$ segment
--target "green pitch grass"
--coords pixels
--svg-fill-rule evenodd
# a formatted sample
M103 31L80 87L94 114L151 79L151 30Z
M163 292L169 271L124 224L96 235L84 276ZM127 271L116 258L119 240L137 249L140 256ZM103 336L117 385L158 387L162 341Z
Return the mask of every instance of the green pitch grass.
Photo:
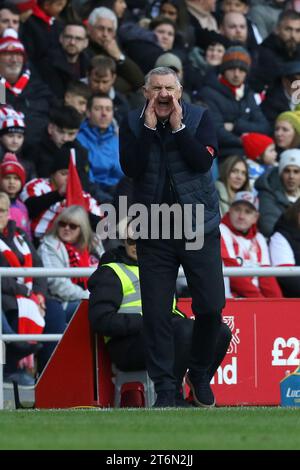
M300 409L266 408L217 408L213 409L143 410L129 409L112 410L90 409L62 410L36 410L0 411L0 449L59 449L152 450L170 450L259 449L263 450L276 449L300 449Z

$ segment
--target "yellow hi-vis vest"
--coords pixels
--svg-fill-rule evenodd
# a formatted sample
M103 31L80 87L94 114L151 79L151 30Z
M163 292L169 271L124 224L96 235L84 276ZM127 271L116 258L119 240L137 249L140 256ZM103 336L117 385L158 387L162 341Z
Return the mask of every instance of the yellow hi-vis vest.
M123 299L117 313L130 314L138 314L142 315L142 307L140 287L139 272L139 266L127 265L123 263L108 263L100 266L110 267L116 274L120 280L122 285L123 295ZM176 309L176 300L174 296L172 310L173 314L176 314L185 319L185 315ZM109 341L110 337L105 337L105 342Z

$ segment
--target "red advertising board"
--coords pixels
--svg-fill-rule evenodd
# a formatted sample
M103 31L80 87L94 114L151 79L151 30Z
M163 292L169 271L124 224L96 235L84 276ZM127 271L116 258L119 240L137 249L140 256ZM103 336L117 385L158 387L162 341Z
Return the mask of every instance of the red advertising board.
M232 332L232 340L223 363L219 368L213 380L212 385L218 405L278 405L280 401L280 381L288 371L292 371L299 365L300 349L300 299L228 299L223 314L223 319L228 325ZM180 299L179 308L191 315L190 299Z
M213 387L218 406L257 405L280 405L280 382L287 372L295 370L299 363L300 319L300 299L229 299L223 312L223 318L232 331L232 340L224 360L214 377ZM113 406L114 394L109 358L102 341L95 342L88 320L88 301L83 301L71 321L62 339L36 385L36 408L63 408L75 406ZM181 299L178 305L184 312L191 314L191 299Z

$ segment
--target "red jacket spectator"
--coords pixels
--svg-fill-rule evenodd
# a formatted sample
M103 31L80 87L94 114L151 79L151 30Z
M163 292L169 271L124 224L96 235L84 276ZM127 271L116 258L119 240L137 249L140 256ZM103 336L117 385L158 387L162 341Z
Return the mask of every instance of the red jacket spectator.
M223 218L220 226L221 234L221 252L224 265L230 267L249 267L270 266L270 258L267 244L262 234L257 231L256 222L259 216L258 209L258 201L253 193L244 191L237 193L229 211ZM230 288L233 296L240 297L282 297L281 291L279 285L274 277L230 277Z

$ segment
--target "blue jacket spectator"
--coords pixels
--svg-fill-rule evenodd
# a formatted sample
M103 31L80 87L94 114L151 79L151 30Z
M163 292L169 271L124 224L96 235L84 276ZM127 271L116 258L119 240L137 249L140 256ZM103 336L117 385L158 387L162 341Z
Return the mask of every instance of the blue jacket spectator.
M112 201L115 188L121 178L124 176L119 163L119 140L116 128L113 119L113 106L112 101L109 97L99 94L92 96L88 103L87 118L81 125L77 138L80 143L88 150L89 168L89 176L90 182L99 184L103 192L102 202L108 202Z

